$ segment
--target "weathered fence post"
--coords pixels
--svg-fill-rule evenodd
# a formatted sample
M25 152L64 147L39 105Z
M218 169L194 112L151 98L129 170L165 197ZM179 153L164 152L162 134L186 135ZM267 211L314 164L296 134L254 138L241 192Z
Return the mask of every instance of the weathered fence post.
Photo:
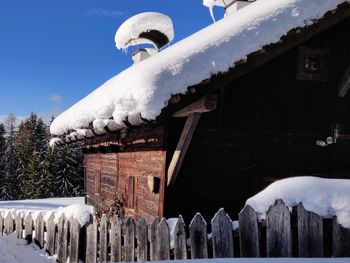
M137 261L147 261L148 259L148 245L147 247L148 241L148 228L147 223L145 218L143 218L138 222L137 229Z
M220 209L211 221L212 229L213 256L215 258L234 258L233 237L233 231L231 219L228 216L223 209Z
M124 241L125 249L125 261L129 262L133 262L135 259L135 223L133 219L134 218L129 217L126 223L126 224L125 243Z
M100 235L99 234L100 240L99 261L102 263L106 263L107 261L107 255L108 245L107 241L108 229L108 219L106 214L103 214L101 218L99 231Z
M197 213L193 219L189 227L190 231L191 253L191 258L193 259L197 259L208 258L207 237L207 225L200 213Z
M289 210L285 205L282 200L277 200L273 206L269 210L267 214L266 225L266 229L267 257L292 257L292 249L291 218Z
M51 214L48 220L47 225L46 245L46 248L50 255L54 255L55 253L55 242L56 230L56 226L54 220L54 216L55 215Z
M18 213L15 218L15 222L16 228L15 226L16 236L18 238L22 238L23 222L22 224L23 220L22 217L20 213Z
M114 216L113 219L111 226L110 236L111 248L111 262L120 262L122 257L121 256L121 239L122 235L121 228L121 223L119 218L117 217L119 216Z
M14 221L10 212L9 211L5 219L5 234L8 235L14 232Z
M25 239L29 242L27 243L31 243L32 242L33 224L33 220L30 212L25 219Z
M170 258L170 234L168 226L165 218L163 218L159 224L156 233L157 237L156 241L157 245L157 260L169 260Z
M257 214L254 209L247 205L239 214L239 233L240 249L241 257L260 257L259 233L258 224L258 219Z
M337 221L337 217L333 217L333 243L332 247L333 251L333 257L350 257L350 229L343 228Z
M35 226L35 241L37 245L41 248L45 247L44 246L44 231L45 225L44 220L42 214L43 213L39 213L36 219Z
M297 208L298 226L298 251L299 257L323 257L324 253L323 252L323 222L322 218L318 215L314 213L305 210L302 204L299 204Z
M67 249L68 231L68 227L67 229L68 223L68 218L67 220L63 214L59 219L58 224L58 232L57 237L58 235L57 252L57 260L61 263L62 263L66 262L67 256Z
M4 224L2 223L4 223L3 219L4 220L0 212L0 235L3 235L3 228Z
M70 263L78 263L79 261L79 254L80 236L80 232L81 230L79 222L75 219L72 219L70 223L70 246L69 253Z
M175 260L186 259L187 259L186 239L185 223L184 222L182 216L179 216L179 218L175 226L174 233L174 256Z
M90 221L86 228L86 236L87 234L86 241L86 263L95 263L97 260L97 229L98 231L97 225L96 218L92 216L90 217Z
M159 225L160 221L159 217L156 217L153 221L150 228L150 260L153 261L157 260L157 243L156 239L157 239L156 233L158 225Z

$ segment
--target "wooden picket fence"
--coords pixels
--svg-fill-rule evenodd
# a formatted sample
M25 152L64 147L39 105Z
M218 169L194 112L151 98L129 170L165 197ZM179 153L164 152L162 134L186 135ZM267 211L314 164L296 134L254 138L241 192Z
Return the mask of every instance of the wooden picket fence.
M252 257L350 257L350 229L346 229L339 225L336 219L323 219L314 213L306 211L302 205L293 208L292 214L281 200L277 200L267 213L266 219L259 223L257 213L248 205L239 215L239 228L234 231L230 217L221 209L216 213L209 226L199 213L195 215L187 230L181 215L171 235L166 219L156 218L150 225L144 218L137 221L131 218L122 221L116 217L108 219L107 215L103 215L99 223L92 215L90 222L82 228L76 220L69 220L62 216L56 225L53 215L46 223L40 213L34 222L30 213L25 219L19 215L13 219L10 213L3 219L0 215L0 235L16 233L17 237L36 242L41 247L45 247L51 255L56 254L59 262L63 263L68 262L75 263L81 260L87 263L102 262L139 261L181 259ZM173 245L169 243L173 236ZM208 236L210 226L212 232Z

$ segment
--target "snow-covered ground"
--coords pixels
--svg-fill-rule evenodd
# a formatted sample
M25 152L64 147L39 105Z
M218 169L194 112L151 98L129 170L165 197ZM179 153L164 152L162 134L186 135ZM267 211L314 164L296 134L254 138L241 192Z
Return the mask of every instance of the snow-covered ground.
M17 239L13 233L12 235L8 236L0 236L0 262L3 263L51 263L56 262L55 257L49 257L45 251L45 249L39 249L34 243L28 244L26 240L22 239Z
M82 225L89 221L90 215L96 213L93 207L84 204L84 197L76 197L74 198L60 198L38 199L30 200L8 201L0 201L0 214L5 218L9 212L14 217L19 213L24 216L26 216L31 212L34 219L36 218L39 213L43 214L45 221L49 218L52 213L55 215L56 222L63 213L66 218L75 218Z
M253 209L259 213L260 219L264 219L269 208L274 204L277 199L281 199L290 208L299 204L302 203L305 209L313 212L325 218L331 218L336 215L338 221L344 228L350 228L350 180L344 179L326 179L317 177L305 176L303 177L294 177L281 180L274 182L265 189L251 198L247 200L246 205L250 205Z

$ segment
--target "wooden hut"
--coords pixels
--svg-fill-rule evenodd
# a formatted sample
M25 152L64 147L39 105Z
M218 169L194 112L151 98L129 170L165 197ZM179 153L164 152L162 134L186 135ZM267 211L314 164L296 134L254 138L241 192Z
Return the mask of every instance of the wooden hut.
M276 180L292 176L313 175L325 177L350 178L350 135L350 96L348 92L350 84L350 6L346 0L317 19L305 18L307 26L290 28L279 39L247 54L243 54L244 59L233 61L230 68L187 87L186 92L169 97L166 105L154 120L144 120L142 112L129 114L122 124L115 124L111 115L102 132L94 125L79 127L85 132L70 128L57 135L54 143L58 145L79 139L85 140L85 184L86 202L105 209L114 207L121 202L127 215L138 217L143 216L150 219L156 216L172 217L181 214L188 220L197 210L210 218L220 207L236 215L244 205L245 200ZM146 60L154 59L166 50ZM67 114L58 117L64 120ZM74 113L74 107L69 110Z

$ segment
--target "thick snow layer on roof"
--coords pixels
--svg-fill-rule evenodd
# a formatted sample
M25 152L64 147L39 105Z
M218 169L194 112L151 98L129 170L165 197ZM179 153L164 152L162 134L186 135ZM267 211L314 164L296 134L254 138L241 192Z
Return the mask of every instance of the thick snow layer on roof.
M235 63L268 44L275 43L290 30L311 24L313 19L320 19L328 11L333 10L346 0L258 0L230 16L211 25L183 40L165 49L159 53L125 70L105 83L99 88L56 118L51 125L51 134L59 136L76 129L85 128L96 119L108 119L113 117L115 121L120 123L128 115L141 112L144 118L153 119L159 115L162 109L173 94L184 93L189 86L197 84L217 73L228 71Z
M174 38L174 32L172 20L167 16L163 14L155 12L146 12L134 16L125 21L119 28L116 33L115 37L116 47L119 49L125 49L131 46L139 44L153 44L153 42L149 40L138 37L141 33L146 32L153 30L156 30L166 35L171 43Z
M338 221L343 227L350 228L350 180L342 179L326 179L315 177L293 177L286 179L280 180L273 183L261 192L246 201L246 205L250 206L258 212L260 219L264 219L269 208L274 204L277 199L281 199L290 208L299 204L302 203L305 209L313 212L325 218L330 218L336 215Z
M90 215L96 213L93 207L84 204L84 197L77 197L73 198L60 198L38 199L29 200L9 201L0 201L0 214L5 218L9 212L13 218L18 214L26 216L31 213L34 220L35 220L39 213L43 214L45 220L49 220L48 219L52 213L55 217L55 221L58 221L59 217L64 214L66 218L75 218L79 222L81 226L85 225L90 219Z

